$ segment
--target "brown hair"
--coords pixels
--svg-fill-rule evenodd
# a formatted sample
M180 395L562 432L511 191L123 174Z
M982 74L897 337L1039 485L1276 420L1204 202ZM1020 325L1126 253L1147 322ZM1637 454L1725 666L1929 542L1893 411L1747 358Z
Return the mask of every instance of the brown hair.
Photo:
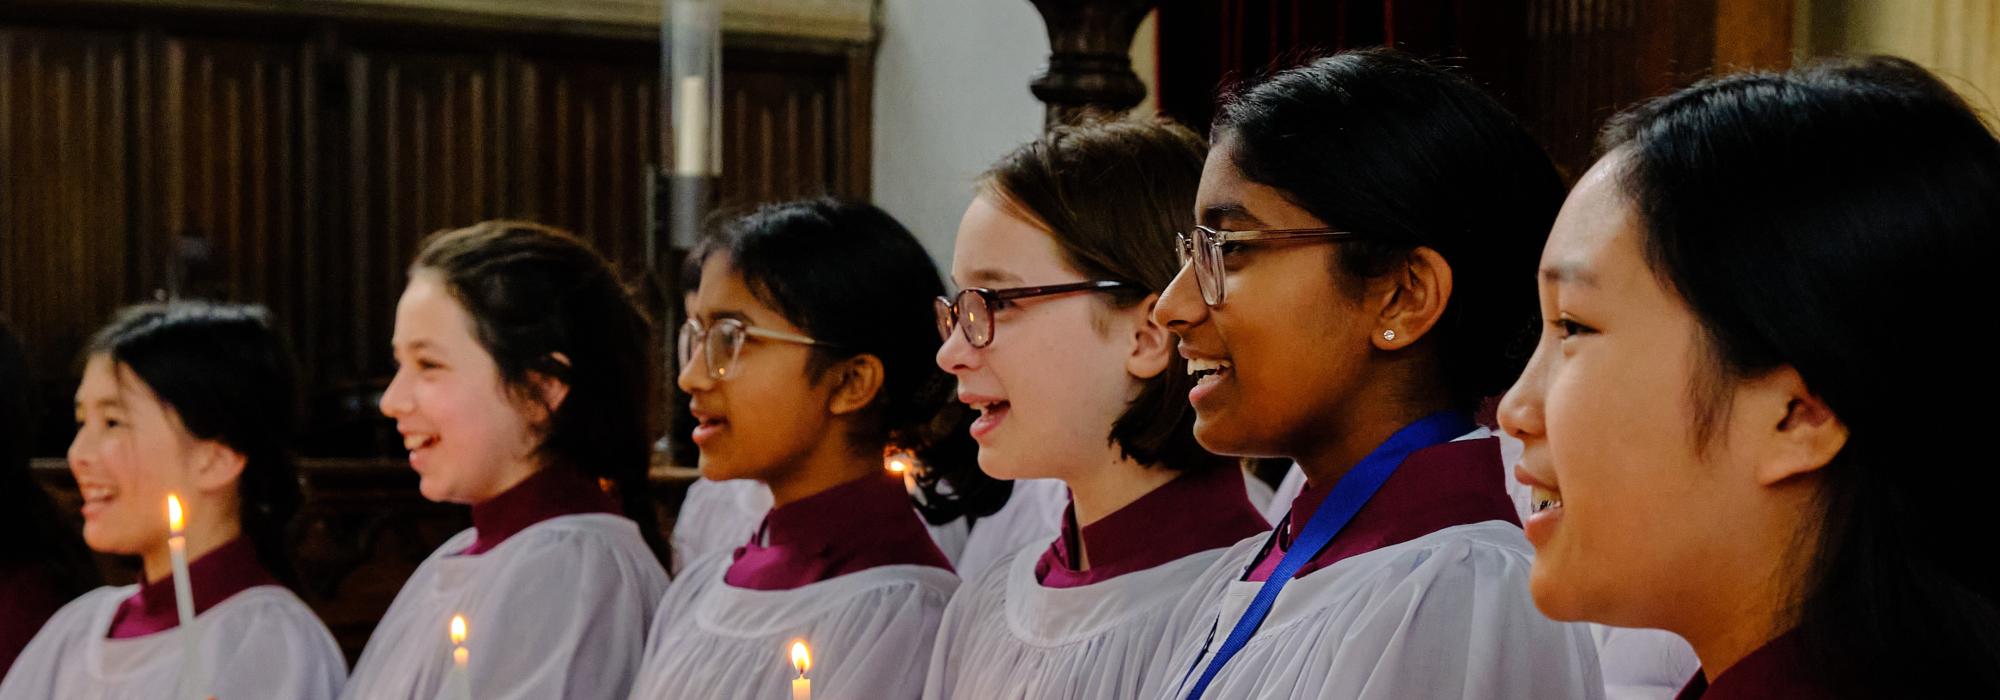
M1048 231L1069 267L1089 278L1119 280L1134 286L1103 295L1121 308L1128 308L1165 289L1181 268L1174 235L1193 226L1193 203L1207 149L1205 139L1171 120L1129 118L1057 127L1003 157L980 178L978 189ZM1184 396L1193 385L1185 370L1185 360L1176 354L1165 371L1146 381L1143 389L1114 423L1109 437L1131 460L1182 471L1230 463L1203 450L1192 437L1194 414Z
M612 481L627 517L635 521L656 556L664 553L651 494L649 476L652 448L649 391L652 381L647 349L651 325L609 264L591 246L568 232L539 224L515 221L487 221L465 228L436 232L425 241L410 271L435 271L473 320L477 341L494 358L503 382L519 396L531 396L532 372L567 384L567 396L551 414L537 450L545 468L571 469L588 476Z

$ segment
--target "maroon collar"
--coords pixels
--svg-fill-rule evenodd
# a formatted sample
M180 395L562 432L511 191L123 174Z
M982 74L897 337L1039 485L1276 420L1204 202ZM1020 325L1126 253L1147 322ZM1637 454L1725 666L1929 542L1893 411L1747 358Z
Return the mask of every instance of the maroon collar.
M1698 670L1678 695L1677 700L1810 700L1838 697L1818 681L1804 673L1808 667L1803 647L1795 631L1777 637L1728 668L1711 682L1703 672Z
M566 469L544 468L499 495L472 507L471 515L476 535L475 542L460 555L478 555L490 551L512 536L533 525L559 516L594 513L618 513L617 505L599 484L587 476Z
M236 594L253 587L279 584L257 560L253 547L247 538L238 537L188 563L192 597L196 614L200 614ZM108 634L109 639L130 639L173 629L179 622L173 583L170 577L159 581L142 582L138 592L122 601L114 614Z
M1233 466L1221 466L1181 475L1079 531L1075 522L1073 504L1064 512L1060 534L1036 562L1036 579L1047 588L1073 588L1107 580L1132 572L1148 569L1203 551L1230 546L1269 527L1247 497L1241 471ZM1075 569L1076 540L1080 536L1091 564L1088 570Z
M1350 557L1411 540L1449 527L1498 520L1519 526L1519 520L1505 485L1497 438L1452 441L1412 453L1332 541L1294 576L1301 577ZM1245 580L1258 581L1266 580L1303 524L1293 516L1312 513L1333 489L1309 484L1294 501L1291 509Z
M950 563L937 547L914 510L902 480L885 472L860 478L771 510L749 542L737 550L723 580L731 586L760 590L787 590L875 567L903 564L930 566L950 570Z

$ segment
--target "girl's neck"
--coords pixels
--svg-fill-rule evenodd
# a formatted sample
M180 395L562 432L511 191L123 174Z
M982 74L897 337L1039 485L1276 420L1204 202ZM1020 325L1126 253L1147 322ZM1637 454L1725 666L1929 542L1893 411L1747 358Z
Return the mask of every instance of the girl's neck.
M787 505L866 476L881 473L884 469L879 446L873 455L862 449L848 446L843 441L831 440L821 444L811 455L799 462L797 468L783 470L764 481L773 496L773 508Z
M226 513L218 512L215 516L191 519L185 531L187 560L191 562L242 536L236 513L232 509ZM140 553L145 581L157 583L168 579L172 575L170 549L167 539L163 538Z
M1178 477L1180 473L1163 467L1143 465L1127 457L1114 444L1109 460L1101 465L1063 478L1070 490L1076 527L1080 530L1118 511ZM1079 536L1075 542L1079 569L1089 569L1089 555L1086 542Z

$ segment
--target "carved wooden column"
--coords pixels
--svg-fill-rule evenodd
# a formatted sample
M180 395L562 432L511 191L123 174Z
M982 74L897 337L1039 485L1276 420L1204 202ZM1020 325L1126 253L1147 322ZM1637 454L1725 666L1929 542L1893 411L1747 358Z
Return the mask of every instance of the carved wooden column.
M1047 68L1029 84L1034 95L1047 104L1046 125L1065 123L1091 112L1121 113L1138 105L1145 98L1146 87L1132 70L1129 51L1136 29L1159 0L1029 0L1043 15L1052 50Z

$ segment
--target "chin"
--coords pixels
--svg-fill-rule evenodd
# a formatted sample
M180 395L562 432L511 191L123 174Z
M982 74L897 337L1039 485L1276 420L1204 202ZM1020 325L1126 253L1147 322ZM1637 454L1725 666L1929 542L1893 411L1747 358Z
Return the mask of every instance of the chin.
M1242 434L1223 420L1198 416L1192 431L1199 445L1208 452L1221 456L1247 456L1255 453Z
M441 477L430 475L423 475L420 479L419 488L420 494L427 500L440 503L464 503L463 499L455 498L450 487Z
M1574 585L1538 558L1533 564L1530 575L1530 592L1538 609L1549 618L1560 621L1578 621L1589 619L1588 606L1583 604Z

